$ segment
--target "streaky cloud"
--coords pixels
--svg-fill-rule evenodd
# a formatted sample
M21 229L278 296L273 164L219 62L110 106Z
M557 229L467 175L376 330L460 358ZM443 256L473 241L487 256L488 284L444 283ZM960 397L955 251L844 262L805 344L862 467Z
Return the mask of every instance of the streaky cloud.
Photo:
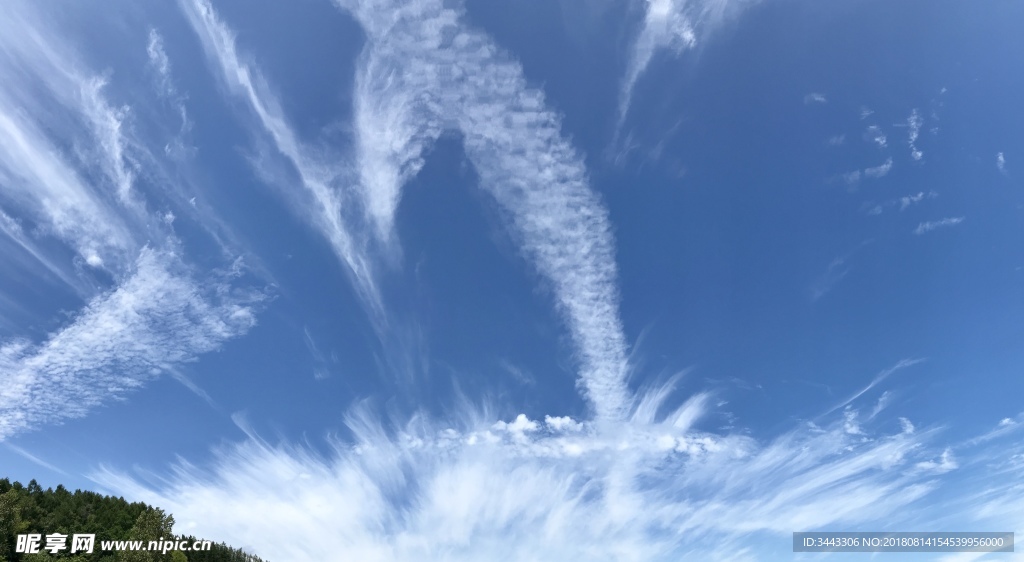
M230 277L211 278L202 283L193 280L179 256L172 252L143 248L130 275L117 288L90 301L73 321L37 345L23 339L0 344L0 370L3 380L0 390L0 440L36 427L82 417L91 409L109 400L119 398L177 364L193 360L199 355L216 349L226 340L244 333L255 324L255 311L251 305L262 297L256 294L233 295L229 290Z
M106 490L167 507L185 532L222 537L270 559L469 560L677 560L684 553L707 560L727 546L731 550L757 547L756 537L784 538L794 530L892 520L894 515L935 489L935 470L927 470L937 455L925 445L935 432L881 434L866 430L851 435L841 422L827 427L801 426L764 445L744 436L717 436L676 427L670 416L648 424L626 423L613 428L601 423L550 417L544 424L520 414L508 422L488 423L486 413L462 411L455 422L444 423L416 415L388 429L364 402L349 411L347 426L352 439L330 438L327 455L303 446L269 444L248 427L249 439L218 452L210 469L201 470L183 462L168 476L151 478L102 466L89 477Z
M923 152L918 148L917 143L922 125L924 121L916 107L908 117L906 123L908 130L908 145L911 151L912 160L919 161L923 158Z
M499 49L488 37L461 24L461 13L437 0L415 2L340 2L362 24L368 39L359 63L355 93L357 136L362 147L356 155L361 178L374 178L363 190L384 192L366 197L378 229L394 221L380 214L391 215L407 171L419 169L424 143L440 134L442 128L460 131L466 155L477 170L481 185L507 214L509 224L524 253L551 285L558 309L567 320L581 362L581 383L599 418L620 418L626 413L628 398L625 384L627 347L618 314L617 275L611 229L606 210L589 185L583 158L562 134L560 117L546 107L543 93L527 86L520 65ZM381 135L389 136L381 153Z
M754 0L636 0L636 4L641 5L644 11L643 24L632 45L625 73L620 90L616 135L621 128L630 108L635 87L655 55L660 51L670 51L677 56L695 47L725 22L735 17L745 8L758 2ZM820 94L809 94L810 102L824 102L825 98Z
M902 359L892 366L878 373L870 383L858 391L842 402L834 406L824 413L829 414L841 408L848 406L858 398L898 371L925 361L922 357L912 359Z
M150 211L138 174L139 164L156 162L149 144L133 134L130 125L133 107L111 105L106 93L109 77L90 72L78 59L75 47L28 3L12 2L0 27L0 187L0 232L23 249L17 260L3 255L9 266L27 267L27 255L76 289L83 305L70 319L40 338L17 337L0 342L0 439L83 416L101 404L121 397L178 363L190 361L248 330L255 323L255 306L264 294L243 289L234 281L237 272L194 272L173 229L173 210ZM156 183L162 170L146 170Z
M964 217L948 217L939 220L922 222L918 224L918 225L913 232L917 235L921 235L937 229L947 228L955 226L960 224L964 221Z
M889 157L886 161L878 166L866 168L863 171L864 176L877 179L886 176L890 171L893 165L893 160Z
M810 104L827 104L827 99L825 95L817 92L812 92L804 96L804 103L809 105Z
M10 443L3 443L7 448L28 460L48 470L65 476L69 475L65 471L56 466L41 459L23 448Z
M238 52L233 32L222 23L207 0L179 0L179 4L223 82L232 93L241 98L257 118L259 126L272 140L277 151L287 159L295 170L306 194L301 203L304 212L310 210L316 226L331 245L338 258L345 264L356 291L367 307L372 320L381 328L387 321L376 279L375 268L365 243L353 229L349 208L354 201L344 186L349 179L345 170L311 156L315 151L307 150L290 126L275 96L255 65L243 60Z

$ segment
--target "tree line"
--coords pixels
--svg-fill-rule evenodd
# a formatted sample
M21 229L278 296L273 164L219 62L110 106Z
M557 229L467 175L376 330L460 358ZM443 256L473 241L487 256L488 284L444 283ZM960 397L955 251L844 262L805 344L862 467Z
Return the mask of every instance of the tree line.
M39 562L52 560L66 562L265 562L258 557L222 543L212 543L210 550L192 551L171 550L165 553L140 550L102 551L102 541L186 541L190 545L199 539L193 536L177 535L173 533L174 517L162 510L140 502L129 503L122 497L105 496L94 492L78 490L71 492L62 486L44 489L33 479L26 485L0 478L0 562ZM69 547L73 534L95 534L93 553L79 552L72 553L70 547L54 553L44 549L46 545L45 536L54 534L67 535ZM32 534L42 535L43 539L38 552L30 554L16 551L18 535L28 536Z

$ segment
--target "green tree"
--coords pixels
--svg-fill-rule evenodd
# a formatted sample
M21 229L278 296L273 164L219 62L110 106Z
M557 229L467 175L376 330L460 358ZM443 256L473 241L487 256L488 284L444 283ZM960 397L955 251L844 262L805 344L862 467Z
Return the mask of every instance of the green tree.
M0 495L0 562L6 562L13 559L14 555L16 535L23 532L29 526L21 517L20 499L18 490L11 488Z
M142 541L145 547L151 541L174 540L172 531L174 523L173 515L165 514L163 510L156 508L150 508L143 512L138 518L128 535L128 540L135 541ZM173 559L171 553L165 553L142 550L135 551L129 550L118 551L118 560L122 562L172 562Z

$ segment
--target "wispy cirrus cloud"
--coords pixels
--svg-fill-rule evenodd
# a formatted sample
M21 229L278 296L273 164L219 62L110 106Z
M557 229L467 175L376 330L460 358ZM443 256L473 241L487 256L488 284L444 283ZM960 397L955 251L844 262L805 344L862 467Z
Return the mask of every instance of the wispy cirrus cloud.
M879 148L883 148L887 147L887 137L878 125L870 125L866 130L864 134L865 139L876 144ZM862 114L862 118L868 116Z
M441 124L462 133L465 153L479 174L480 185L506 213L510 230L520 243L524 255L551 285L557 307L567 321L578 352L581 382L599 418L620 418L627 409L626 370L626 344L618 314L617 275L611 229L606 210L590 188L582 157L561 133L560 117L545 107L544 94L527 86L521 67L482 33L464 27L456 10L444 7L438 0L409 3L381 2L341 2L363 26L369 38L357 70L356 101L358 136L372 138L379 133L361 129L399 123L389 134L400 136L387 145L400 148L381 160L374 151L360 150L359 168L361 177L385 177L397 183L382 187L389 193L399 191L401 178L394 170L418 167L418 150L408 151L400 147L415 146L436 135ZM359 117L365 110L376 116L379 107L387 107L387 121ZM395 16L382 19L381 12Z
M58 423L83 416L90 410L104 402L121 397L177 364L193 360L199 355L217 349L224 341L245 333L255 324L255 312L251 305L260 299L258 294L232 296L228 291L230 279L208 279L201 283L194 281L175 253L144 248L133 269L116 288L95 298L82 309L74 320L38 344L23 340L9 341L0 345L0 370L3 374L3 383L0 387L0 440L44 424Z
M464 421L449 426L416 416L390 430L363 404L347 417L352 441L332 440L327 456L303 447L268 444L250 431L250 440L220 452L209 471L180 465L167 480L152 481L104 467L91 476L102 488L165 507L176 514L181 531L221 537L271 559L351 557L363 560L418 560L442 557L453 560L671 560L685 553L707 559L726 545L733 550L759 547L759 541L788 535L793 530L862 523L889 518L935 489L934 477L912 468L937 458L925 444L934 436L929 432L878 433L865 427L851 434L844 420L825 427L804 426L762 445L744 436L719 436L676 427L671 416L602 429L599 424L549 417L542 422L521 415L508 422L487 423L485 414L462 413ZM839 507L831 498L838 494L847 499Z
M149 33L147 47L147 54L150 65L155 71L160 80L160 84L164 93L174 94L174 85L170 83L170 74L171 68L170 61L165 51L163 38L156 29L151 29Z
M149 144L133 135L128 105L114 106L107 98L108 79L88 71L75 57L75 49L26 3L13 2L0 28L0 223L3 235L16 242L22 250L76 289L84 305L72 318L40 338L19 337L0 342L0 440L45 425L80 417L106 401L119 398L177 363L188 361L247 331L254 321L252 304L262 297L257 293L234 293L230 281L219 274L192 272L173 230L173 211L148 209L145 192L139 189L139 164L154 161ZM25 268L25 261L11 260L7 263Z
M0 97L0 172L4 177L4 202L21 210L37 224L44 225L45 230L72 246L83 262L93 267L114 271L130 256L135 244L130 229L116 214L103 194L93 191L72 168L59 159L54 148L36 124L27 119Z
M1004 153L999 151L996 155L996 166L998 171L1005 174L1006 163Z
M938 197L938 193L934 191L924 192L922 191L915 194L900 197L900 198L889 200L879 204L872 206L868 209L868 214L873 215L879 215L883 213L886 208L891 208L898 207L899 212L902 212L909 208L922 202L927 199L932 199Z
M877 166L854 170L841 175L842 180L849 186L855 186L860 183L861 179L879 179L886 176L891 170L893 166L893 162L892 158L888 158L885 162Z
M357 66L354 108L355 141L354 190L339 184L337 171L309 160L283 115L274 96L253 65L241 62L231 32L204 0L180 2L183 9L229 88L245 100L278 148L296 167L303 184L312 194L323 232L352 271L361 295L381 317L385 308L374 279L375 262L388 256L371 255L371 249L385 250L394 243L393 222L402 186L422 165L422 151L446 129L460 130L467 155L476 168L482 185L508 214L511 231L518 237L525 255L547 279L568 322L578 350L584 386L599 416L620 417L628 406L625 387L626 345L617 312L616 269L607 212L589 187L582 159L560 132L559 116L544 107L543 94L527 87L520 68L483 35L460 26L458 12L433 1L416 3L343 3L367 31L368 42ZM343 218L342 200L353 203L366 220ZM376 238L383 245L367 246L369 238Z
M884 163L874 167L865 168L863 171L864 176L877 179L886 176L892 168L893 164L892 158L888 158Z
M908 130L908 146L910 147L912 159L919 161L923 158L923 152L918 148L916 144L920 134L920 130L924 122L919 111L915 107L912 111L906 122Z
M926 198L933 198L938 196L934 191L929 191L928 193L920 192L914 195L900 197L899 202L900 211L903 211L911 206L921 202Z
M636 85L657 52L664 50L674 52L677 56L687 50L695 47L717 28L748 6L754 4L757 0L645 0L636 3L644 8L644 17L642 26L632 45L625 73L620 90L618 119L616 129L620 129L629 110ZM825 98L819 94L810 94L820 96L823 102Z
M374 265L365 242L351 223L357 220L350 211L352 204L358 202L345 187L351 179L344 168L333 163L336 159L321 160L316 155L318 151L307 148L292 129L276 97L255 65L244 60L238 51L233 32L221 22L211 5L205 0L180 0L179 5L190 23L218 75L230 92L241 99L256 118L258 128L268 135L275 149L289 162L305 192L297 201L304 218L313 217L313 223L331 245L335 253L345 265L354 287L379 329L387 322Z
M949 217L938 220L922 222L914 229L914 234L921 235L937 229L952 227L960 224L964 221L964 217Z
M639 560L714 559L724 544L753 559L762 538L788 537L792 530L897 520L942 483L941 472L960 460L934 444L936 430L919 431L907 420L894 434L873 426L879 405L867 420L859 419L854 401L906 363L880 373L870 385L837 407L844 411L818 424L804 422L777 438L759 441L742 434L715 434L700 430L715 398L704 391L676 401L672 382L638 393L626 387L627 347L619 318L614 245L606 210L590 188L582 157L562 134L560 119L546 105L543 94L527 86L520 66L482 33L463 24L461 11L440 0L340 2L363 27L367 40L355 72L353 169L340 171L307 154L255 65L239 57L231 32L204 0L182 4L225 84L242 99L278 149L297 169L327 239L341 231L352 244L334 247L340 258L365 261L366 282L375 287L376 263L398 243L393 224L405 182L419 171L426 148L445 130L457 131L483 187L500 207L527 260L541 273L574 340L580 364L580 386L593 407L593 418L496 416L495 409L464 407L449 412L444 422L421 413L389 422L364 403L350 409L345 423L350 437L330 439L326 456L304 446L267 444L240 416L235 418L249 439L218 451L206 471L183 462L166 478L152 479L103 467L91 476L109 491L161 505L176 515L183 531L222 538L272 559L455 560Z
M19 447L11 443L4 443L4 446L26 459L48 470L62 475L67 476L67 472L54 465L43 460L21 447Z
M911 366L924 362L924 358L915 358L913 359L903 359L892 366L878 373L870 383L863 388L825 412L826 415L849 405L861 396L885 380L894 373Z
M851 271L852 267L847 263L850 255L835 258L828 266L824 274L815 282L811 288L811 301L817 301L830 291Z
M804 103L808 105L813 104L823 104L827 103L827 99L825 95L817 92L812 92L805 95L803 99Z
M187 97L179 92L174 82L171 62L165 50L163 36L154 28L149 31L146 49L149 66L152 72L158 95L173 107L180 120L180 127L174 138L164 146L164 151L168 156L179 157L187 156L194 152L194 148L187 145L186 136L192 128L192 123L189 117L185 102Z

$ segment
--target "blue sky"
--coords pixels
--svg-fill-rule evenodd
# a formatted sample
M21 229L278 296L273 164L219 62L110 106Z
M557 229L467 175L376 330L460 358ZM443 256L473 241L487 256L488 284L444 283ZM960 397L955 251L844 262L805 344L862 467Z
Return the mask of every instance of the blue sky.
M807 530L1024 530L1021 433L1024 351L1024 193L1018 168L1024 151L1021 3L747 0L550 1L312 0L277 5L183 0L177 3L12 3L0 34L0 449L4 476L103 491L156 504L175 514L179 530L224 540L272 560L330 559L330 552L368 560L792 559L790 532Z

